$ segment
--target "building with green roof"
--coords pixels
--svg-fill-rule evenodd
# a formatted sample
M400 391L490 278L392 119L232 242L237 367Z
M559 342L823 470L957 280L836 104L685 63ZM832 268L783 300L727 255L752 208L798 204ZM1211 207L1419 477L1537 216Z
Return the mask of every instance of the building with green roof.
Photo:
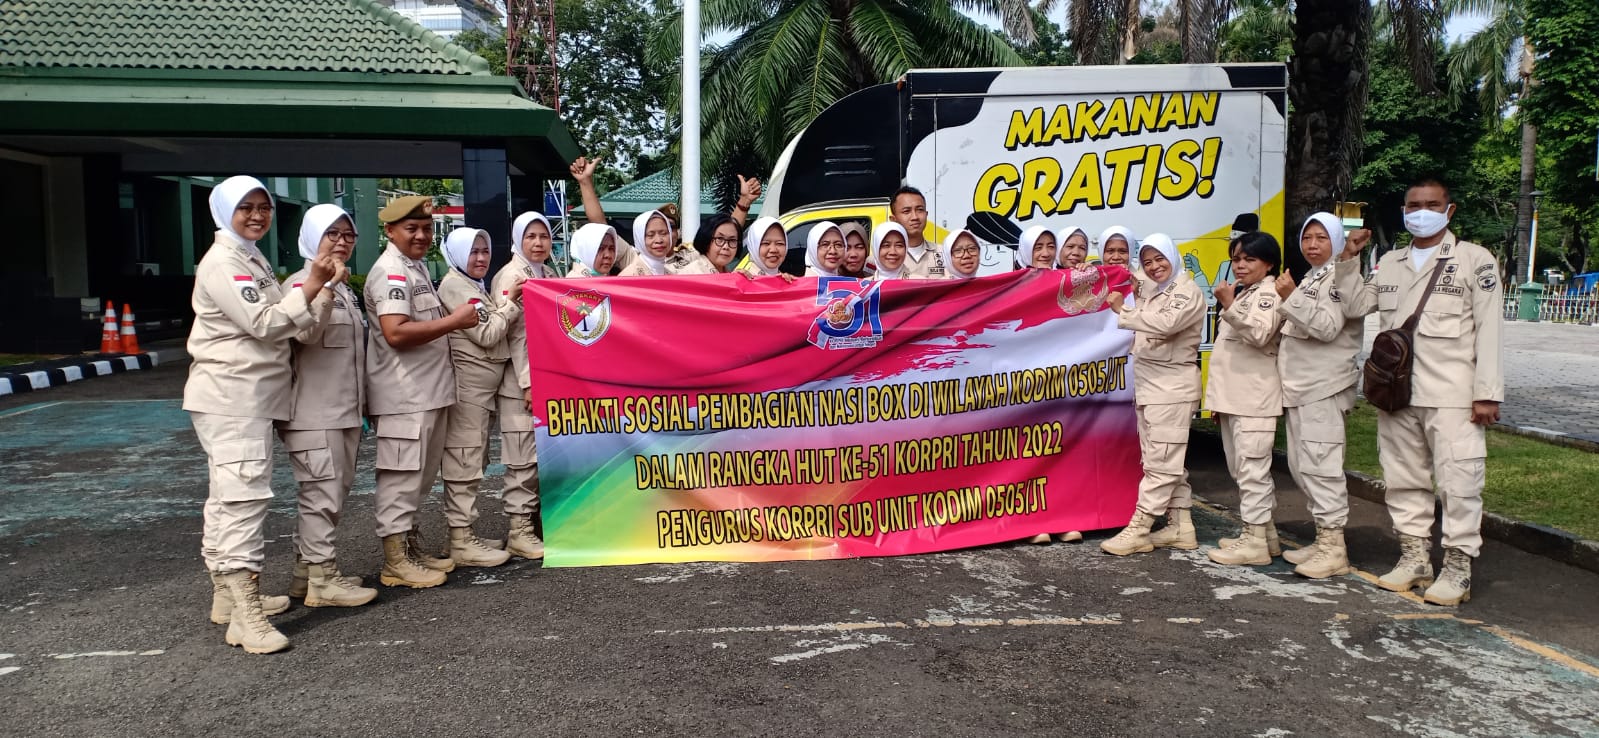
M668 171L664 170L646 176L608 192L599 199L607 219L626 233L631 234L631 221L642 213L658 209L666 204L678 202L681 198L681 183ZM717 201L712 183L702 183L700 202L707 206ZM765 197L764 193L751 208L752 212L758 212ZM584 211L579 204L577 212Z
M0 299L0 350L61 351L79 346L81 301L131 302L142 317L152 313L186 314L194 266L210 242L212 227L205 201L211 181L235 174L257 175L275 191L281 205L266 254L282 272L300 266L294 239L302 210L315 202L338 202L355 214L362 239L352 266L363 273L381 248L375 177L443 177L463 179L468 222L496 234L497 262L509 257L498 235L509 230L512 207L539 207L539 179L563 174L577 147L554 111L530 100L514 79L490 74L487 62L373 0L0 0L0 221L10 225L0 277L10 288Z

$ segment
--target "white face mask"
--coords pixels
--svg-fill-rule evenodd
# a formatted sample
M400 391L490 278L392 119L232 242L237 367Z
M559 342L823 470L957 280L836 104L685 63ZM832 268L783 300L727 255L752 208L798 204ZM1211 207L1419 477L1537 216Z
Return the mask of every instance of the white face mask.
M1403 220L1406 230L1413 236L1417 238L1427 238L1435 235L1444 230L1449 222L1449 215L1426 209L1422 209L1404 213Z

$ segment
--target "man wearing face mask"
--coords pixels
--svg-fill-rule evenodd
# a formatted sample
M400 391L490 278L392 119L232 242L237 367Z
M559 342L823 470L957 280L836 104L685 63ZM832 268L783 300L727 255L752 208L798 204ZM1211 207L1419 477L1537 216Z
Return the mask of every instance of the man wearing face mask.
M1410 247L1394 250L1382 258L1375 278L1358 295L1357 313L1377 309L1383 331L1402 325L1416 310L1436 270L1438 274L1414 333L1414 359L1411 406L1397 412L1379 412L1379 452L1387 488L1386 501L1401 542L1402 556L1394 569L1379 579L1379 586L1396 592L1424 586L1426 602L1453 607L1470 599L1471 563L1481 548L1482 492L1485 481L1485 426L1498 421L1503 392L1501 352L1502 315L1498 265L1491 253L1478 245L1460 240L1446 227L1456 208L1445 184L1427 178L1408 188L1403 222L1413 238ZM1442 505L1443 568L1435 578L1430 559L1430 533L1435 517L1435 501Z

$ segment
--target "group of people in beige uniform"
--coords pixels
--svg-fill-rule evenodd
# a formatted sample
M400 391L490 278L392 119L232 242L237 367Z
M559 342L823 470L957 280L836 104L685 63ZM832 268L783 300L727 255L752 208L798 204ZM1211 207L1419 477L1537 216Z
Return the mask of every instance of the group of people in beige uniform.
M367 275L361 301L347 284L357 224L337 205L317 205L305 213L297 241L306 266L280 283L256 244L272 223L273 200L259 180L240 176L219 183L209 198L217 236L197 267L189 351L193 359L184 400L210 466L201 551L213 582L212 621L228 625L225 641L253 653L275 653L290 643L266 618L289 609L291 599L258 591L275 431L288 453L299 488L295 567L290 593L311 607L364 605L378 594L336 565L336 530L354 475L363 418L370 419L376 436L375 528L384 552L379 581L386 586L433 587L457 566L499 566L513 557L542 559L536 455L521 297L524 280L551 278L552 229L542 215L527 211L513 221L511 259L489 282L492 236L474 227L452 230L442 249L450 269L435 288L423 261L434 240L430 198L399 197L380 212L388 244ZM1480 546L1483 425L1496 419L1501 396L1493 257L1443 228L1453 208L1442 185L1423 182L1406 196L1414 246L1385 255L1376 280L1362 281L1358 257L1370 234L1357 230L1347 241L1339 220L1318 212L1301 229L1301 248L1312 268L1301 285L1278 271L1281 249L1267 233L1242 234L1232 241L1235 282L1216 285L1221 320L1205 396L1221 427L1228 464L1241 490L1244 531L1209 553L1220 564L1261 565L1282 554L1305 576L1326 577L1349 572L1342 534L1349 507L1343 480L1344 415L1353 407L1363 316L1377 309L1385 327L1404 321L1436 260L1451 260L1418 330L1415 407L1380 418L1381 454L1404 556L1380 584L1394 590L1427 587L1427 600L1451 605L1469 598L1470 561ZM1101 545L1112 554L1197 548L1184 466L1189 423L1201 399L1197 352L1207 303L1167 236L1111 227L1093 244L1083 229L1024 230L1016 247L1018 267L1071 269L1098 263L1124 265L1135 273L1136 295L1109 299L1121 328L1134 332L1133 372L1144 475L1131 524ZM707 218L692 245L681 243L669 214L652 210L635 219L631 245L606 224L592 182L593 164L581 159L571 167L592 220L572 235L569 278L738 272L749 278L778 275L789 248L783 225L769 217L743 228L760 183L747 180L734 213ZM927 208L920 192L906 186L891 198L891 220L871 230L820 222L807 234L806 276L966 280L977 273L981 244L975 233L957 229L937 248L924 241ZM1309 497L1318 532L1314 545L1283 554L1272 521L1271 450L1278 416L1286 413L1293 477ZM497 417L505 472L501 496L510 531L503 542L474 533L491 423ZM440 556L423 544L417 512L437 476L442 477L449 542ZM1436 499L1444 505L1444 570L1434 577L1427 544ZM734 269L740 239L749 263Z

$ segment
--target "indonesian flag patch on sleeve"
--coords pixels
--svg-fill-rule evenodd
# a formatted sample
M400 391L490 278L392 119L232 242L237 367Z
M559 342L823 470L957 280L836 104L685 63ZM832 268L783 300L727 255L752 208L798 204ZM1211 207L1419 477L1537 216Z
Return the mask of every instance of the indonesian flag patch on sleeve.
M233 280L236 288L239 289L241 297L245 302L253 304L259 302L260 298L260 294L256 287L255 279L249 275L234 275Z
M387 274L388 294L388 299L395 300L402 300L407 299L407 276L399 274Z

